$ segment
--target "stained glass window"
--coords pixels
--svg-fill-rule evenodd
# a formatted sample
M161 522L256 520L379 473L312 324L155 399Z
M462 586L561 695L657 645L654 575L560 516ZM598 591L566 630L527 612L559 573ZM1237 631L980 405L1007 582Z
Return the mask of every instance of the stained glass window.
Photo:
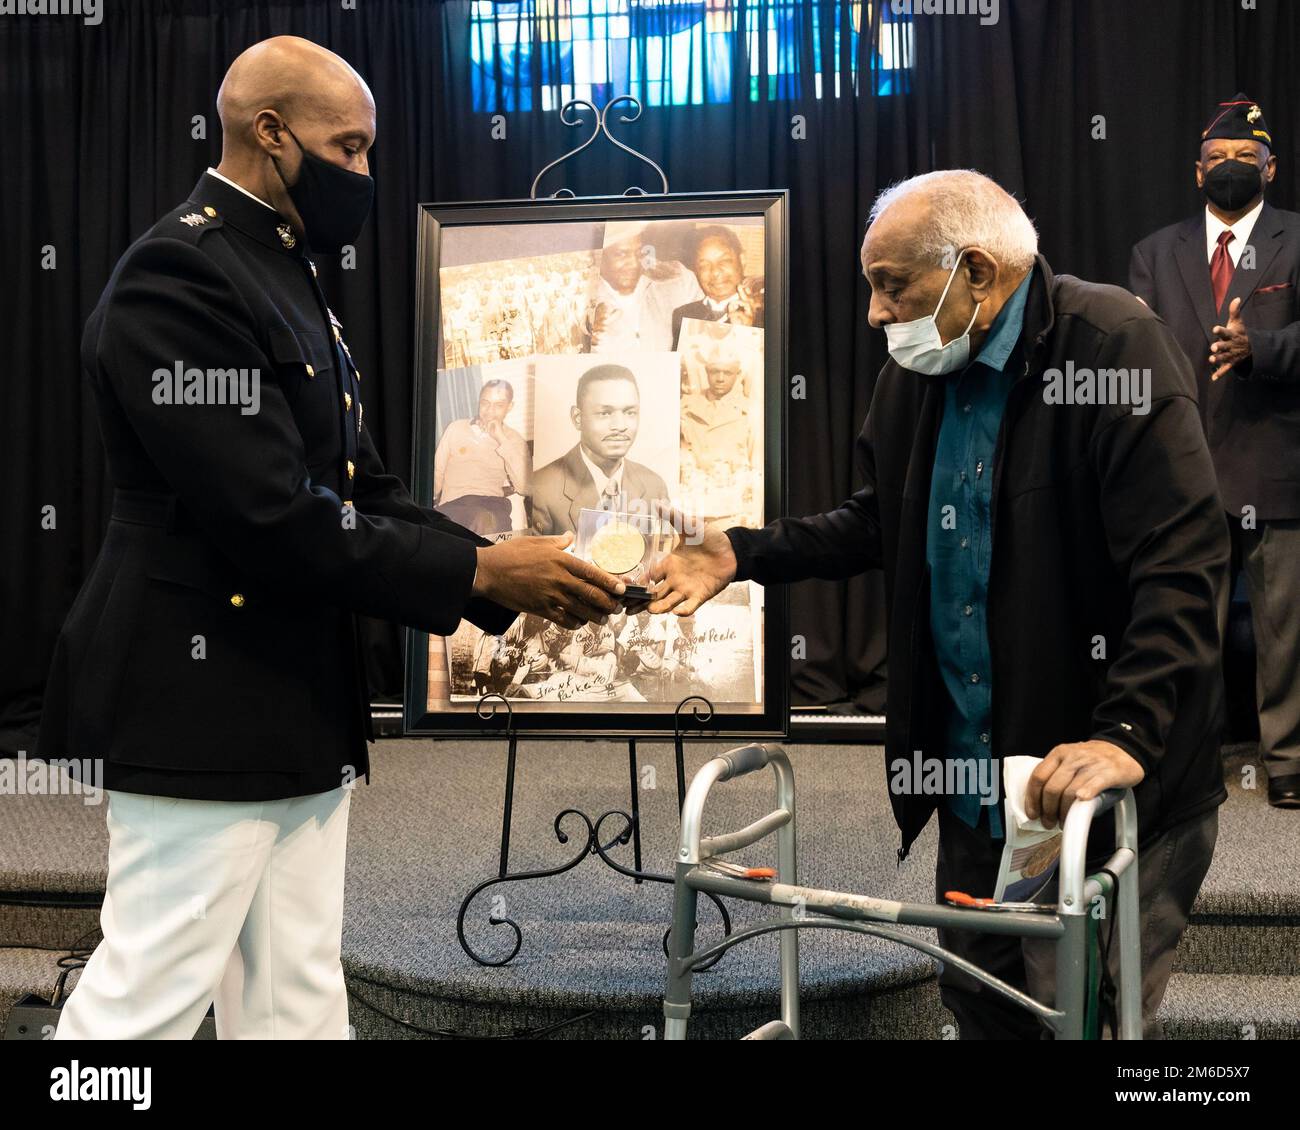
M540 110L553 109L576 97L601 105L618 94L632 93L647 106L675 106L730 102L736 96L752 100L853 95L859 93L859 34L864 22L869 31L873 24L873 0L808 5L807 0L775 0L762 4L723 0L474 0L469 15L474 109L493 112L533 110L535 89L540 91ZM907 17L894 14L892 4L882 0L878 41L874 45L870 80L880 96L904 90L912 64L912 24ZM735 74L747 58L748 84Z

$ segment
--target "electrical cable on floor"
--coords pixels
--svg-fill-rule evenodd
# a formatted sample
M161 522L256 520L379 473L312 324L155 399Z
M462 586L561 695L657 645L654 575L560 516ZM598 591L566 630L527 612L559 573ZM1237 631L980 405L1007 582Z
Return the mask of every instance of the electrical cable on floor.
M29 950L50 953L61 953L55 964L60 971L53 991L46 1003L55 1006L63 999L65 982L71 972L84 968L98 944L86 945L87 941L93 936L102 933L97 925L81 935L69 946L53 947L26 945L6 945L0 944L0 948Z
M456 1039L493 1041L498 1040L533 1039L545 1036L596 1015L594 1009L551 1024L536 1028L520 1028L507 1033L487 1035L477 1035L449 1029L436 1029L426 1028L395 1016L360 995L350 988L347 995L373 1012L408 1030L426 1035Z

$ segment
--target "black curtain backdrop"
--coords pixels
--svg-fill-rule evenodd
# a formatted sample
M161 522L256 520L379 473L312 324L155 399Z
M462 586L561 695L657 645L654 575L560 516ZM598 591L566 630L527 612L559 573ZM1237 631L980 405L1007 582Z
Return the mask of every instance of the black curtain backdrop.
M366 377L368 417L385 460L404 475L410 468L416 202L525 197L536 171L575 142L555 112L507 112L505 140L494 140L490 115L471 109L468 4L409 0L301 0L102 0L103 23L89 27L73 16L0 16L0 111L8 144L0 187L5 367L1 427L8 487L0 566L0 752L31 748L53 641L101 542L110 499L91 396L79 370L81 329L119 255L162 213L184 199L202 170L220 159L214 96L228 63L247 45L274 34L299 34L338 51L366 77L377 98L379 136L372 157L377 199L352 271L322 260L322 281ZM801 7L802 97L749 101L746 60L727 103L648 111L621 136L665 166L674 191L787 188L791 191L791 371L807 378L807 397L790 403L789 509L805 515L838 503L858 482L851 451L885 353L883 335L869 331L857 250L870 202L879 189L904 176L941 167L977 167L1024 200L1055 270L1123 285L1132 242L1200 207L1192 176L1199 132L1215 103L1242 89L1264 104L1282 166L1270 200L1294 208L1300 6L1291 0L1086 0L1002 0L991 27L970 16L916 16L916 60L905 92L879 98L865 75L859 97L812 99L812 3L826 27L846 17L847 4L813 0ZM792 631L807 639L807 657L794 662L795 701L852 699L873 710L885 705L881 594L874 574L847 585L810 583L792 590ZM646 180L645 170L603 144L585 153L542 187L602 195ZM376 688L398 694L401 662L396 628L372 624L370 658ZM55 507L56 528L42 529L44 507ZM805 138L791 136L796 113L804 118ZM206 136L194 137L195 115L205 119Z

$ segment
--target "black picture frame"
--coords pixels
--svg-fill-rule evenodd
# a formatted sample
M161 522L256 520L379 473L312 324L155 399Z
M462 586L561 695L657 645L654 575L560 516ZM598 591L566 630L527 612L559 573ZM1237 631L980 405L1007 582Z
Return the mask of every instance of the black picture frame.
M788 194L783 190L467 202L419 205L411 491L417 502L432 507L438 369L442 366L440 273L444 234L464 226L672 220L725 223L728 217L762 217L765 294L763 356L763 521L770 521L786 512L787 445ZM718 703L710 717L698 716L693 726L721 739L784 738L789 729L789 616L786 586L775 586L764 592L762 631L762 694L759 708L730 712ZM522 737L607 739L672 738L678 730L692 728L690 709L700 707L697 700L681 714L667 703L662 711L612 709L619 704L575 702L572 710L513 708L509 722ZM472 709L429 710L429 632L407 629L402 729L410 736L500 737L507 713L495 699L484 706L502 708L489 718Z

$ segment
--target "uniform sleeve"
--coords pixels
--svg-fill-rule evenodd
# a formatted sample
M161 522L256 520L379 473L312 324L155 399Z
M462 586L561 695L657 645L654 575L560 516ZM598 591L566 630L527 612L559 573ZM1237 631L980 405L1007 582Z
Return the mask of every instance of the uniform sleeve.
M84 363L107 382L147 453L188 512L217 547L251 579L317 597L357 612L448 635L470 610L477 559L474 539L448 531L449 522L414 521L400 515L402 486L384 472L364 431L357 489L368 499L400 500L369 510L354 493L355 514L347 515L337 494L309 480L304 446L271 359L255 335L253 314L225 274L198 248L179 239L151 239L135 246L119 267L98 333L85 343ZM248 372L258 383L259 399L254 410L236 403L168 403L162 389L178 364L185 370Z
M468 541L475 546L488 546L491 542L448 518L436 509L418 506L399 477L386 472L367 428L363 423L359 440L358 475L354 490L353 503L363 516L392 519L422 525L439 533ZM515 611L483 598L471 597L461 616L492 634L498 634L506 629L518 615Z

